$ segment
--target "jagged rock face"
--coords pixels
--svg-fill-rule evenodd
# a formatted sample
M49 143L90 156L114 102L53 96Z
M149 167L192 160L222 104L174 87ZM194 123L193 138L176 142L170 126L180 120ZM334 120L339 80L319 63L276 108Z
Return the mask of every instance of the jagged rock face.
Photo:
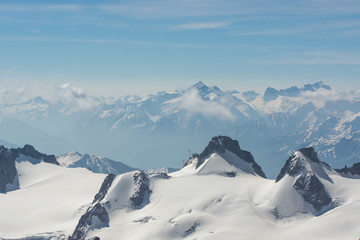
M225 153L226 150L231 152L235 154L240 158L246 162L251 163L253 168L255 171L255 173L262 177L266 178L265 174L262 170L260 166L256 163L251 153L247 151L241 149L237 140L234 140L229 137L225 136L217 136L212 138L208 145L200 155L196 155L194 156L198 158L198 161L196 165L196 169L197 168L202 164L204 163L205 159L213 153ZM185 166L189 164L192 159L190 159L186 164L185 162Z
M8 184L12 184L16 181L17 177L18 174L16 169L15 164L16 155L10 150L9 150L3 146L0 146L0 193L5 193L7 190L7 186Z
M303 157L299 157L295 152L286 162L276 179L277 183L287 175L296 178L296 180L292 187L296 190L303 200L308 203L311 204L316 211L320 211L323 207L329 205L332 201L331 197L317 175L315 173L312 168L310 163L306 163L307 159L299 159ZM317 154L312 147L308 148L303 148L298 151L313 163L312 164L320 165L318 169L322 169L322 165L329 166L318 159ZM330 178L326 178L327 181L331 180Z
M59 165L54 155L48 155L41 153L34 149L34 147L30 145L26 145L22 148L12 149L8 149L3 146L0 146L0 192L7 192L7 185L12 185L12 188L18 188L17 178L18 174L15 166L15 162L17 158L21 155L35 159L40 162L42 161L54 164Z
M302 175L298 178L293 186L303 198L304 200L312 205L316 211L321 211L322 207L328 205L332 200L331 198L325 189L324 185L323 185L317 177L313 174L309 174L305 176L303 175Z
M349 173L353 175L360 175L360 162L358 163L353 164L353 166L349 168L346 165L344 168L340 169L335 169L338 173L343 174L347 174Z
M69 237L69 240L80 240L85 239L86 235L88 231L94 228L99 228L109 226L109 217L108 213L105 208L100 202L104 199L112 183L115 178L115 175L111 174L105 178L101 187L98 193L96 194L92 203L84 215L82 215L74 231L73 235ZM101 222L97 221L98 225L94 225L94 217L98 218Z
M281 170L279 174L276 179L276 182L280 181L283 177L287 174L291 176L296 176L298 173L299 175L304 168L304 165L299 161L298 160L295 155L292 155L286 162L284 166ZM317 154L313 148L309 147L310 148L303 148L299 150L299 151L315 163L320 163L320 161L317 156Z
M96 194L92 203L99 202L104 199L112 183L116 176L113 174L109 174L104 180L100 189L98 193Z
M106 210L100 203L96 203L95 205L91 205L84 215L80 218L79 222L73 234L69 239L70 240L81 240L85 239L86 235L90 229L94 228L98 228L105 227L109 226L109 216ZM93 227L94 217L98 218L100 220L101 224L102 225L98 225L94 226Z
M300 152L306 156L311 160L316 163L320 163L320 161L317 156L317 154L313 148L314 147L310 147L308 148L303 148L299 150Z
M11 150L14 151L19 155L20 154L30 157L49 163L59 165L59 164L54 155L48 155L38 152L33 146L29 145L25 145L23 148L13 149Z
M130 200L132 204L134 207L138 207L142 205L146 196L151 194L151 191L149 187L149 179L146 174L142 171L138 171L133 175L135 188L136 188L135 192L130 198Z

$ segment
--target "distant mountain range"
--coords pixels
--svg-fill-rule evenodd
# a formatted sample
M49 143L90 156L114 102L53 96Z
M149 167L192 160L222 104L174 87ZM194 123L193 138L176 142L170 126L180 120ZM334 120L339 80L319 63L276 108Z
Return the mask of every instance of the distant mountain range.
M274 169L281 167L282 160L297 149L313 146L320 157L339 169L346 165L351 165L359 160L360 152L360 95L355 92L343 92L321 82L283 89L267 88L263 94L251 91L241 93L235 90L225 91L215 86L209 86L199 82L187 89L171 92L163 92L143 98L136 96L125 96L118 99L106 98L92 98L88 96L76 96L82 105L77 103L53 102L38 97L20 104L4 104L0 106L0 125L1 139L19 145L30 143L42 151L59 155L72 150L87 152L109 157L138 168L160 168L166 166L179 168L189 155L185 150L189 150L190 154L198 152L204 147L201 143L215 135L226 135L238 139L244 147L254 153L254 157L263 167L266 174L274 178L277 174ZM84 101L92 102L86 105Z
M241 236L247 239L258 239L265 236L272 239L290 239L300 240L310 236L314 239L325 240L334 238L348 240L358 238L358 220L360 216L360 195L358 188L360 179L359 162L350 167L335 170L328 164L320 160L312 147L304 148L294 152L286 161L282 161L282 168L277 170L278 174L275 180L267 179L261 167L254 159L252 153L241 148L238 141L226 136L217 136L212 138L200 154L193 154L179 171L171 173L156 171L150 173L140 170L134 170L128 167L129 172L118 174L95 173L86 169L95 167L95 171L109 172L114 162L108 159L75 152L68 153L56 159L54 155L47 155L39 152L29 145L19 148L0 147L0 239L67 239L71 240L94 239L108 240L120 237L127 239L237 239ZM74 167L80 162L83 167Z
M91 155L87 154L83 155L77 152L70 152L60 156L56 158L61 166L73 168L80 168L78 167L86 168L90 170L95 173L99 173L112 174L118 175L123 173L132 171L137 170L130 167L121 162L112 160L104 157L100 157L95 155Z

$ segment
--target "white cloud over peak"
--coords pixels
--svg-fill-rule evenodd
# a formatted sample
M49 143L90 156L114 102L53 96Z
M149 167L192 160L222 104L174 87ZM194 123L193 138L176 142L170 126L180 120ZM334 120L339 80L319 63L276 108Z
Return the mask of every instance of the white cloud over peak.
M57 91L59 99L60 100L70 109L73 111L78 111L91 109L93 107L97 104L95 100L86 94L86 90L84 88L72 86L71 84L67 83L65 83L59 87Z
M200 114L206 117L213 118L220 120L227 121L232 121L236 120L236 117L226 105L226 103L221 103L214 101L207 101L203 100L196 89L193 89L183 94L180 98L176 99L176 102L167 102L172 105L169 107L173 110L177 108L177 109L186 110L189 117L196 114Z

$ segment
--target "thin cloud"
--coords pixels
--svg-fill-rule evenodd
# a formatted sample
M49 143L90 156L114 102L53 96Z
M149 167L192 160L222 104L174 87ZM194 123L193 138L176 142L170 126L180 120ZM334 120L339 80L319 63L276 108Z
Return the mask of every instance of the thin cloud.
M289 57L277 59L266 60L260 59L262 60L255 60L248 62L254 64L282 64L286 65L290 64L309 65L323 64L334 65L360 65L360 54L346 52L330 51L311 51L298 54L296 57Z
M5 74L10 73L15 71L20 67L18 66L13 66L11 67L6 69L0 70L0 74Z
M76 4L24 4L10 4L6 5L2 4L4 5L0 5L0 11L13 12L25 12L23 11L31 12L52 11L67 12L71 12L75 11L84 10L86 7L82 5Z
M97 103L91 97L86 94L86 90L84 88L72 86L72 85L68 83L64 83L59 89L58 87L57 93L59 98L67 107L73 111L78 112L76 111L87 110L93 108Z
M245 48L254 47L256 46L237 44L200 44L188 42L176 42L150 41L126 40L100 39L92 39L70 38L56 37L52 36L34 37L21 36L3 37L0 36L0 41L12 41L47 42L75 43L103 44L122 44L131 45L154 46L160 47L181 48L205 48L203 49L210 48Z
M211 29L215 29L222 28L226 27L230 25L228 22L197 22L199 23L194 23L182 24L176 25L171 28L174 30L198 30Z
M253 15L264 14L272 15L279 14L304 14L308 15L345 14L356 14L360 13L360 3L356 0L345 0L341 1L335 0L305 0L300 4L296 1L258 1L244 0L246 1L230 0L217 1L209 0L200 0L196 1L188 0L174 0L170 1L166 0L150 0L146 1L137 1L127 2L123 4L100 5L98 8L108 13L137 18L175 18L184 17L207 16Z

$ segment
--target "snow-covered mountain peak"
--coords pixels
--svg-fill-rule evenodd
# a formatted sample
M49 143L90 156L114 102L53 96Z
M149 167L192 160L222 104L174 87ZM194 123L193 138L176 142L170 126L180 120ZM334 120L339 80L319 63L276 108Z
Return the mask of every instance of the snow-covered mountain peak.
M239 169L247 173L256 174L262 177L266 178L266 177L260 166L256 163L251 153L247 151L241 150L238 141L226 136L217 136L212 138L208 145L201 154L194 154L192 158L187 161L183 167L190 165L196 168L198 173L202 172L211 173L219 173L219 168L225 171L220 171L227 174L235 169ZM232 166L231 168L227 167L227 165Z
M221 89L216 86L209 87L202 82L200 80L199 82L195 84L190 88L189 87L188 91L192 91L196 90L200 96L201 96L207 99L212 100L218 96L221 95L225 94L224 93Z
M309 147L310 148L303 148L293 154L286 162L284 166L279 174L276 179L276 182L280 181L286 174L293 177L300 175L315 174L318 176L331 182L331 180L326 171L333 171L330 166L323 162L318 159L317 154L313 148Z
M83 157L83 155L75 151L72 151L58 157L57 156L57 161L59 162L61 166L65 166L68 167L73 164L79 160Z
M333 181L329 175L335 173L330 166L325 163L320 161L317 157L317 155L313 148L310 147L301 149L293 154L286 162L280 173L277 177L275 182L278 184L277 195L280 196L284 194L288 194L288 196L283 198L287 200L281 200L282 204L277 207L277 211L280 216L288 216L293 214L296 212L311 212L317 215L322 213L334 207L334 204L331 196L326 186L332 185ZM290 204L290 201L304 202L299 204L297 209L290 209L285 206Z

